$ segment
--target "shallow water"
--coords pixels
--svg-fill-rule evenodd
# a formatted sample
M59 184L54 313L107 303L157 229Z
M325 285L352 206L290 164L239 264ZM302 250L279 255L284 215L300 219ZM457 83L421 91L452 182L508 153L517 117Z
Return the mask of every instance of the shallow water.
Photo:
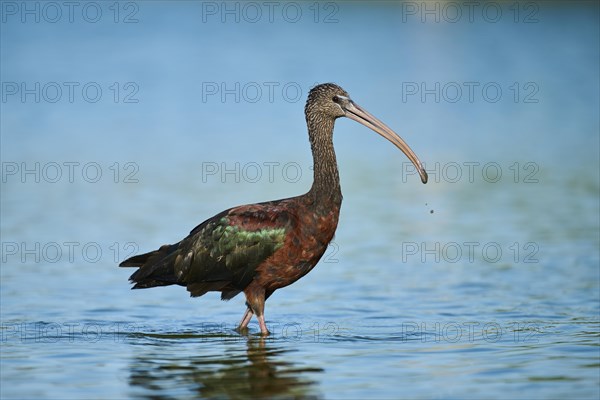
M177 9L159 1L122 3L117 23L106 3L100 22L60 20L56 23L8 18L1 24L2 81L44 86L49 82L98 82L104 93L96 103L77 95L50 103L52 84L38 95L8 95L3 85L2 113L0 394L2 398L400 398L597 398L600 394L600 277L598 8L590 2L570 6L536 1L519 9L517 21L510 3L496 3L504 16L494 23L476 15L474 22L425 19L399 4L322 3L317 20L310 3L285 3L300 7L304 15L295 24L281 16L249 23L251 8L236 21L209 2L180 2ZM353 122L341 120L336 124L336 147L345 198L336 237L319 265L308 276L270 297L265 313L272 335L262 338L253 319L247 337L233 331L244 310L243 298L220 303L217 293L193 300L179 286L131 292L126 279L132 271L116 268L124 258L180 239L199 222L230 206L301 194L311 186L311 162L302 113L306 92L314 83L333 80L342 85L356 101L398 131L426 163L431 182L422 186L405 158L388 143ZM453 101L451 90L468 82L502 88L503 97L494 102L479 93ZM276 91L255 101L251 88L300 87L299 99ZM222 97L205 92L214 83L248 88ZM406 92L425 82L427 88L448 88L423 97ZM121 23L133 11L137 23ZM139 102L124 102L126 93Z

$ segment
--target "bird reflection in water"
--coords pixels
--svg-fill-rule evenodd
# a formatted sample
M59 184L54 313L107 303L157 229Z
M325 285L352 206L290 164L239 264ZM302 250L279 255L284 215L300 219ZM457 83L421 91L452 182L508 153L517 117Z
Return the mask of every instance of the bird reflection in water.
M309 375L324 372L319 368L296 365L290 361L289 349L261 337L245 337L246 344L238 337L227 337L213 337L203 342L201 347L196 349L197 355L191 354L192 344L187 342L181 351L147 352L152 346L144 346L144 350L132 358L130 369L130 384L136 396L157 399L196 397L207 398L319 398L314 382ZM153 339L152 343L155 347L158 343ZM168 346L174 343L169 340Z

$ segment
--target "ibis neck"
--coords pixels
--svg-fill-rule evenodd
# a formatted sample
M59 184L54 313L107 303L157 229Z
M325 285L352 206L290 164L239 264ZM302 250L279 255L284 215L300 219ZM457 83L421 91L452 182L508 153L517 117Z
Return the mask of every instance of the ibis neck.
M342 198L337 163L333 143L333 132L334 120L328 121L321 120L319 124L311 124L309 121L309 134L313 158L314 181L308 195L314 199L316 203L323 203L340 205Z

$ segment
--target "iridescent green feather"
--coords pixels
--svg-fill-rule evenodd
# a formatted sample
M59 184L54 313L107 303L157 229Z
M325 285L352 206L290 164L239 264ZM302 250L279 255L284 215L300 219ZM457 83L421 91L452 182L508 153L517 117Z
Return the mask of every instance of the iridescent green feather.
M254 275L256 267L284 245L286 229L282 227L265 228L258 230L246 230L239 226L231 225L229 218L223 217L219 219L208 222L198 233L195 239L189 245L188 250L193 252L193 257L189 257L189 262L184 265L176 266L183 282L228 281L235 287L243 288L250 282Z

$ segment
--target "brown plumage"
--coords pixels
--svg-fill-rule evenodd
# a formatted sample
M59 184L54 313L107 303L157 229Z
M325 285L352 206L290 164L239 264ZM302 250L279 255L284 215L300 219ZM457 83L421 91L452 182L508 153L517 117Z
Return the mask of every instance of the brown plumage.
M264 303L274 291L291 284L313 269L325 252L336 231L342 198L332 137L335 119L344 116L355 120L375 131L399 147L415 165L424 184L427 180L427 175L421 163L406 143L387 126L353 102L345 91L337 85L329 83L316 86L310 91L305 109L305 113L314 163L314 182L309 192L300 196L274 201L231 208L205 221L192 230L189 235L177 244L163 246L156 251L136 256L122 262L119 266L139 268L130 277L135 289L176 284L186 287L192 297L201 296L210 291L220 291L222 300L227 300L244 291L247 309L238 329L245 330L253 314L257 316L262 334L268 333L264 318Z

